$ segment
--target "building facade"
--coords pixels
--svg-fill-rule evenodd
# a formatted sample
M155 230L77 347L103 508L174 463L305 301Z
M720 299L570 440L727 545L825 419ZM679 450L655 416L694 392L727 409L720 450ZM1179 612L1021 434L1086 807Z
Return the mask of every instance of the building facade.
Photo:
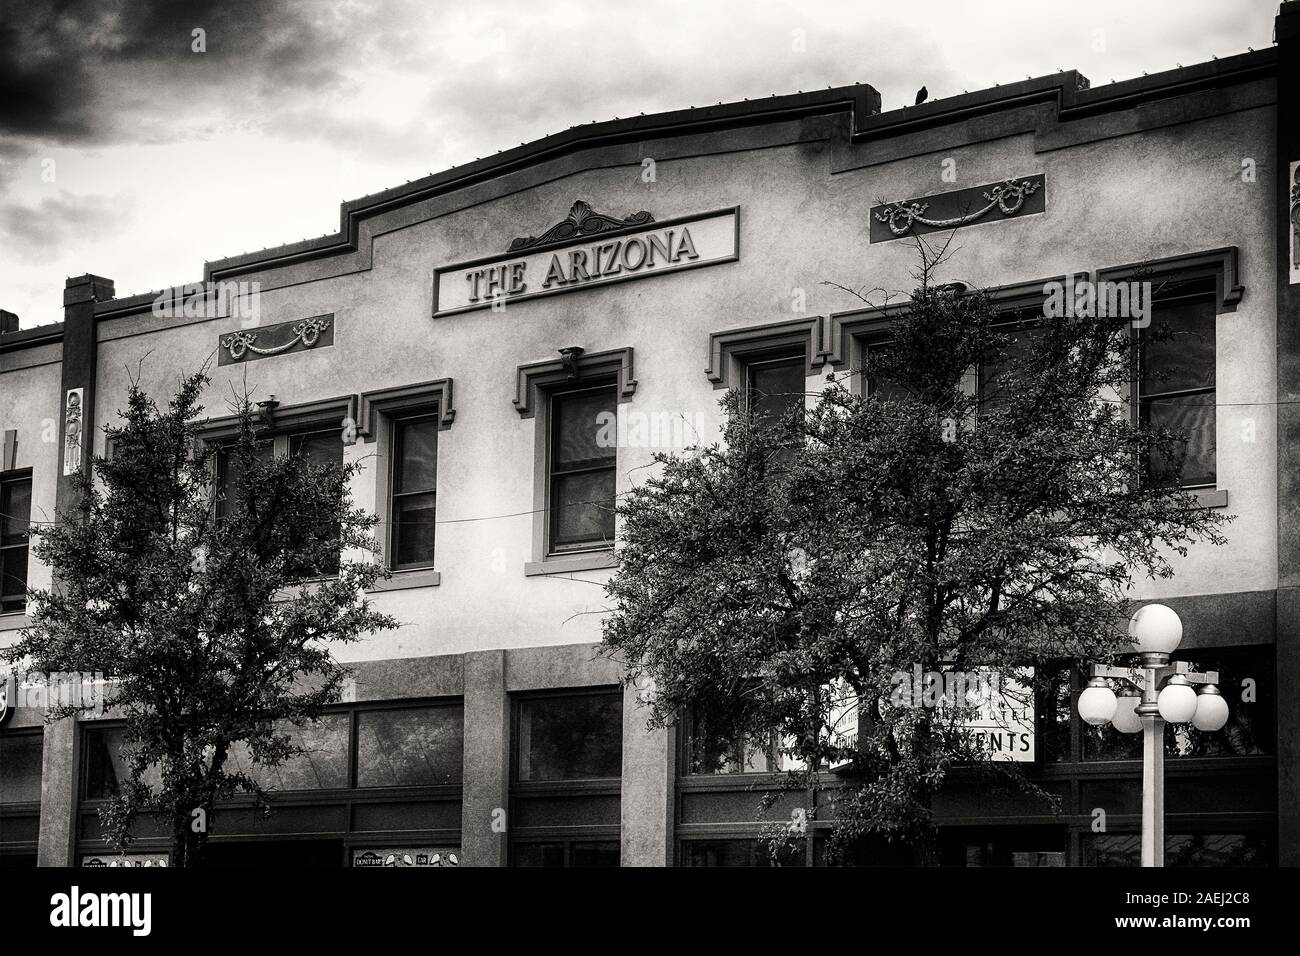
M99 275L68 279L62 321L24 328L7 312L0 327L1 642L27 624L24 588L49 586L52 572L27 556L27 528L70 500L69 475L98 452L133 374L155 395L215 357L208 406L217 435L232 386L264 401L278 450L362 461L353 498L378 516L391 577L372 597L403 626L340 650L356 676L347 698L305 741L309 753L276 773L273 814L236 803L219 811L211 847L215 861L372 865L729 865L764 862L756 804L770 756L701 754L685 725L648 731L638 692L598 650L604 581L617 561L615 501L642 479L654 453L717 438L722 390L817 392L829 372L853 374L873 324L835 285L909 290L915 257L908 235L955 229L951 278L991 290L1007 314L1042 309L1050 284L1154 279L1156 316L1183 323L1198 344L1179 354L1188 378L1125 395L1137 414L1177 421L1192 435L1186 481L1205 506L1235 513L1225 546L1193 548L1169 581L1141 582L1138 598L1171 604L1185 620L1184 658L1221 672L1233 715L1223 732L1193 741L1171 737L1166 805L1170 863L1300 863L1300 713L1281 690L1300 680L1300 332L1296 164L1300 157L1300 10L1282 5L1275 47L1098 88L1073 70L884 113L871 86L853 86L586 125L343 206L338 234L206 264L203 285L122 297ZM954 785L938 806L945 863L1128 865L1136 860L1141 791L1140 749L1081 725L1071 703L1081 678L1066 667L1033 715L1030 775L1062 801L1059 814L1027 798ZM95 811L122 773L112 717L45 724L39 708L11 706L0 730L0 863L92 864L107 858ZM809 839L784 864L820 863L824 820L813 813ZM165 833L141 830L138 861L165 853ZM768 813L780 817L800 810L791 796Z

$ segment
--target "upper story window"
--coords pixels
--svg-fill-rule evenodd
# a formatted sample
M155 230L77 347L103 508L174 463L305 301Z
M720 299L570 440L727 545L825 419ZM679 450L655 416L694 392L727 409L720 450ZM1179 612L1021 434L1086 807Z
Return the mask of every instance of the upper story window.
M31 511L32 481L30 474L0 479L0 613L20 613L25 610L28 566L28 535Z
M987 357L978 368L976 378L978 413L994 412L1006 405L1012 397L1011 370L1033 352L1035 337L1041 335L1043 330L1040 319L1029 314L1012 312L1006 315L1007 321L995 325L995 332L1008 338L997 354Z
M1137 402L1141 420L1152 425L1163 426L1185 435L1185 456L1177 481L1183 487L1214 487L1217 479L1216 440L1216 336L1216 310L1212 282L1184 284L1175 295L1156 300L1152 325L1140 333L1140 369ZM1154 455L1147 465L1152 475L1168 475L1174 465ZM1165 339L1153 336L1149 330L1167 327L1171 335Z
M612 548L614 542L616 498L616 461L617 443L610 437L617 432L609 427L616 415L618 398L616 384L612 382L553 393L549 397L548 479L547 483L548 549L551 553Z
M745 374L745 391L746 407L756 421L768 421L778 418L794 404L803 405L807 359L802 349L795 353L760 354L741 359Z
M433 567L434 561L436 498L438 417L432 414L416 417L395 419L392 424L392 466L388 514L390 518L389 552L391 556L390 567L397 570Z
M256 454L257 458L264 461L279 455L301 456L316 464L342 460L342 436L339 428L322 428L276 434L258 448ZM229 515L237 500L237 489L243 478L239 461L227 446L219 448L216 458L217 493L216 512L219 519ZM324 576L338 573L339 557L336 553L332 559L310 565L305 564L299 570L302 577ZM321 538L336 534L336 530L322 524L317 533Z

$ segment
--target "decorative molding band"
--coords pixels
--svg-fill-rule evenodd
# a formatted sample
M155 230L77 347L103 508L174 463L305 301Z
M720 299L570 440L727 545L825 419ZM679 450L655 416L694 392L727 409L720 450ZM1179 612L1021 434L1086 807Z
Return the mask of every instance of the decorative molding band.
M558 359L518 366L516 393L512 403L522 418L533 418L536 412L536 395L539 388L547 389L604 376L614 376L617 380L619 402L627 401L634 395L637 383L634 377L633 348L628 347L597 353L572 354L572 350L565 348L566 355Z
M358 433L365 441L374 441L379 433L379 416L424 411L434 411L438 417L438 425L441 430L449 429L455 418L455 409L453 403L453 381L450 377L432 381L387 389L368 391L360 395L359 414L356 420Z
M647 210L634 213L622 219L594 212L588 203L579 199L572 206L567 216L538 236L517 237L510 244L507 251L512 253L527 249L537 249L565 243L610 231L651 224L656 220Z
M1238 266L1238 246L1230 246L1215 249L1138 262L1095 270L1094 282L1151 279L1193 279L1214 276L1216 284L1216 311L1220 314L1234 311L1244 294ZM1160 290L1156 290L1157 302Z
M1289 284L1300 284L1300 161L1292 161L1289 168L1290 195L1289 214L1289 246L1290 252L1289 275Z
M321 428L335 426L347 432L351 421L353 429L358 419L361 396L353 393L291 405L279 405L272 395L267 418L263 418L262 426L272 433L280 433L315 427ZM203 438L208 441L221 441L238 435L239 419L235 414L208 419L203 428ZM353 444L345 438L345 444Z
M281 323L258 329L241 329L219 337L219 355L218 364L222 366L311 348L332 346L334 341L334 315L330 313L297 321Z
M811 316L782 322L711 333L709 339L708 364L704 372L715 389L734 387L732 380L733 365L757 353L786 349L803 349L806 360L806 375L812 376L820 366L829 361L834 365L842 364L831 336L831 321L827 316Z
M870 211L870 242L880 242L947 229L953 229L977 223L996 208L1004 219L1044 212L1046 207L1045 176L1040 174L926 197L921 197L873 206Z

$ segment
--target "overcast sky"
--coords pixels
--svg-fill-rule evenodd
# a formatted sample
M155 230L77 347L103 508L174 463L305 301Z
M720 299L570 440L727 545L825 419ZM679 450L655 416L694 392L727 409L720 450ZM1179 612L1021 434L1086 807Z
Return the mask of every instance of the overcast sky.
M982 3L978 0L707 3L702 0L458 0L199 0L0 0L0 307L19 314L23 327L61 320L64 277L90 271L114 279L119 296L202 279L202 262L336 231L339 203L588 121L863 81L877 87L887 110L910 104L922 83L935 98L1075 67L1095 85L1270 46L1277 0L1107 0ZM205 31L206 53L192 52L194 28Z

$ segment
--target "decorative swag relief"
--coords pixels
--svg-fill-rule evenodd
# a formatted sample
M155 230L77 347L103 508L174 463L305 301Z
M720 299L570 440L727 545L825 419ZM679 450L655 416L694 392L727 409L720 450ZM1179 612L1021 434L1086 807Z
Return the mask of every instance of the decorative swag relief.
M1045 212L1046 201L1045 176L1037 175L925 197L920 197L873 206L870 212L870 241L874 243L941 230L958 228L987 220L992 221ZM995 209L999 216L990 217Z
M277 324L255 329L242 329L219 337L219 365L226 365L320 347L332 346L334 341L334 317L332 313L306 319Z

